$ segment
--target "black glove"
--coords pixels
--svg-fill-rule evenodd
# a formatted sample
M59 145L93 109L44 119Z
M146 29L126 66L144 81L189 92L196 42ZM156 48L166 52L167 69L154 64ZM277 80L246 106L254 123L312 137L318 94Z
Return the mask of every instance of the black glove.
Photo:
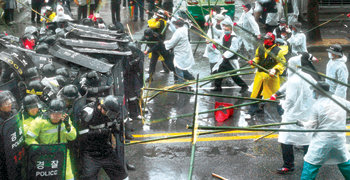
M302 121L298 120L297 121L296 125L299 126L304 127L304 125Z
M71 127L69 123L69 117L66 113L65 115L65 117L63 121L63 122L68 133L69 132L71 131Z

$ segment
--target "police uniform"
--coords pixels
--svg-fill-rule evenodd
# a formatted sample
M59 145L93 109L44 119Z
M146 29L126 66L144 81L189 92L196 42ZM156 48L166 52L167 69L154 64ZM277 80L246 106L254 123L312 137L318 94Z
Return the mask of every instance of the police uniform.
M93 180L97 179L97 176L100 169L103 168L107 174L111 179L117 179L117 180L126 178L128 176L122 159L118 155L116 149L112 145L111 139L114 130L118 129L120 128L110 128L113 124L109 117L102 114L101 110L98 109L98 102L94 102L89 104L84 107L81 114L80 123L79 139L82 164L82 172L81 179L89 179Z

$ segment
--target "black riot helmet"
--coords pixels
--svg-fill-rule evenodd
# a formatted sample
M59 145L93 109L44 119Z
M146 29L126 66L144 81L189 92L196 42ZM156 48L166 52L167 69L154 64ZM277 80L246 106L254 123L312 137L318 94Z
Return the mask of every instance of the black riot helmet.
M38 96L34 94L30 94L30 95L25 96L23 100L23 107L27 110L34 108L38 108L39 106L39 100Z
M89 72L88 72L86 76L87 82L89 85L94 86L98 86L98 85L100 82L100 74L96 71L91 71Z
M58 68L56 71L56 75L61 75L67 78L69 77L69 73L67 68L63 67L62 68Z
M112 95L109 95L104 98L100 100L100 104L103 109L107 111L119 112L120 110L120 103L118 101L117 97L116 97Z
M38 30L35 26L27 26L25 29L23 34L31 34L37 36L39 35Z
M62 88L62 94L63 98L70 100L73 100L79 97L79 92L77 86L70 84L71 85L67 85Z
M30 67L32 68L28 68L25 72L24 75L26 80L32 80L39 79L40 77L39 73L36 67Z
M55 78L58 83L60 87L63 87L67 85L68 83L68 79L62 75L57 75Z
M58 99L54 99L50 102L49 107L50 114L51 113L63 113L65 109L65 102L62 100Z
M33 80L32 82L31 80L27 86L27 88L26 93L29 94L34 94L39 96L43 95L43 92L44 86L41 82L40 80Z
M7 91L0 91L0 107L4 104L8 103L6 102L13 104L15 101L15 99L11 92L6 90Z
M47 63L49 64L45 64L42 68L42 70L43 76L48 77L52 77L56 75L56 73L55 75L56 70L55 66L51 63Z

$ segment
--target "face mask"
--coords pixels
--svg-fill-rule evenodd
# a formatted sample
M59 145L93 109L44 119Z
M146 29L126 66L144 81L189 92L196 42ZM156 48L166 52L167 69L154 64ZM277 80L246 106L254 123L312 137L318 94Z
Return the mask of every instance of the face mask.
M281 35L281 38L285 40L286 38L287 40L287 37L283 35Z
M225 31L225 33L224 31L225 35L230 35L231 33L231 31Z
M284 27L285 26L279 26L279 27L281 31Z
M329 59L333 59L333 57L332 53L328 52L328 55Z
M265 39L264 41L264 45L271 46L273 45L273 41L269 39Z

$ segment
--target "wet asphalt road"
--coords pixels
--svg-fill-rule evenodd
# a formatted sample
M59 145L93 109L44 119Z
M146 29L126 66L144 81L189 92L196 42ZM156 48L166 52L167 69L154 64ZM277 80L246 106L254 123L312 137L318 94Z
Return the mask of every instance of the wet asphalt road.
M260 179L299 179L302 168L302 151L295 149L295 155L296 170L293 174L281 176L275 173L275 169L279 168L282 164L282 159L280 147L276 140L277 135L273 135L257 142L252 141L264 133L254 133L244 132L201 136L197 143L193 180L213 180L211 173L216 173L231 180ZM146 144L133 145L126 147L126 157L130 163L136 165L137 171L129 171L129 178L133 180L178 180L187 179L191 153L191 145L189 137L176 140ZM194 104L194 96L179 94L167 93L158 96L146 104L147 112L144 116L146 120L153 120L193 112ZM192 117L187 117L151 124L144 124L140 121L131 121L135 140L140 140L163 137L170 134L163 133L178 133L191 132L185 128L187 124L192 124ZM232 117L222 123L214 121L214 113L199 115L199 124L207 126L234 126L262 124L277 122L281 120L272 104L266 104L265 109L265 114L261 115L256 121L245 121L243 117L247 107L235 109ZM195 64L190 71L194 75L199 74L200 78L207 76L210 72L208 60L202 57L205 45L201 43L195 55ZM215 97L199 96L199 111L213 109L216 101L237 104L247 103L247 101L219 98ZM122 10L122 21L124 25L128 24L135 40L140 39L147 22L131 22L127 8ZM162 68L159 62L151 87L159 88L174 84L173 73L167 74L159 72ZM320 171L317 179L328 180L333 180L343 179L336 166L323 166ZM21 22L10 27L5 31L19 35L23 31L24 27L30 25L29 13L21 15L18 19L24 18ZM222 94L240 96L239 92L240 88L228 80L223 86L228 88L223 90ZM324 72L328 60L326 52L311 52L322 61L316 66L319 71ZM101 9L101 15L107 23L111 23L109 2ZM210 93L211 84L207 84L200 89L199 93ZM253 80L253 75L246 75L242 77L249 85ZM242 10L240 6L242 0L237 1L236 17L238 17ZM149 60L145 59L145 68L147 71ZM191 34L192 40L200 40L195 35ZM73 15L76 15L76 7L72 5ZM103 174L100 179L107 179ZM2 25L1 30L6 29ZM196 45L192 45L193 51ZM244 65L242 59L240 65ZM247 92L244 96L250 96Z

